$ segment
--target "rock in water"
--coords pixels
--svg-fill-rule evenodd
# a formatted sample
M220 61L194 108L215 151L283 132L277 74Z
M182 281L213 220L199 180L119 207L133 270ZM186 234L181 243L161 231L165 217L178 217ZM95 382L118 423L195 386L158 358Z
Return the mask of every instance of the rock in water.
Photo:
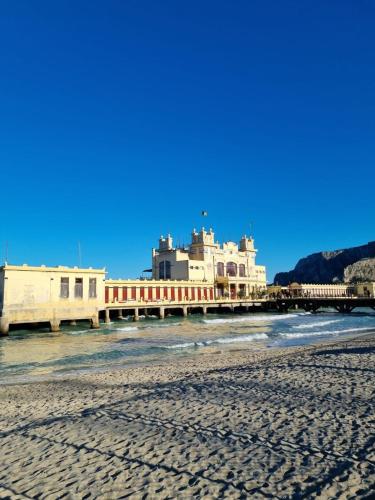
M282 272L275 274L274 283L285 286L292 282L305 283L332 283L340 281L352 282L357 281L375 281L375 240L365 245L344 249L332 251L315 253L299 260L293 271L286 272Z

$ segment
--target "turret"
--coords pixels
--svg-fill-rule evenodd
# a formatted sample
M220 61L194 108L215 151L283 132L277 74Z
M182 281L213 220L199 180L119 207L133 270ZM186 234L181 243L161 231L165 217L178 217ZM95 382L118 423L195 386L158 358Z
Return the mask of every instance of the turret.
M159 239L159 252L168 251L173 249L173 239L169 233L165 239L162 235L161 235Z
M251 251L253 252L255 251L254 246L254 241L252 237L248 238L247 237L246 235L243 235L240 241L240 245L239 250L243 252L247 251Z
M191 235L192 237L192 241L191 239L192 244L198 243L198 234L195 228L194 228Z
M214 239L214 233L212 228L210 228L208 232L206 231L204 227L202 227L199 233L193 232L194 240L193 238L193 243L197 243L205 245L213 245L215 244Z

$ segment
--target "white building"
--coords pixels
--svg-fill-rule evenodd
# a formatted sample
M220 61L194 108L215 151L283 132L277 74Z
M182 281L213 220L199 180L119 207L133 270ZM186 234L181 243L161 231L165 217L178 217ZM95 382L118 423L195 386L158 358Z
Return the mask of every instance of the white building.
M254 240L245 236L241 238L239 245L231 241L220 244L214 240L214 233L212 229L207 232L203 227L199 233L193 230L191 243L188 247L180 248L173 247L173 240L169 234L165 239L162 235L159 240L159 249L153 249L152 256L152 275L155 280L171 280L200 281L214 284L216 297L228 296L232 298L254 296L266 289L266 271L264 266L255 265L255 260L257 251L254 247Z

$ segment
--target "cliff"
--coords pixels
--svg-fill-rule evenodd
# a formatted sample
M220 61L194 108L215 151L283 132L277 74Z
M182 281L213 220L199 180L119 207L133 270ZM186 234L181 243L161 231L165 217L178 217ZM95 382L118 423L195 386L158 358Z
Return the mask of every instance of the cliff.
M348 282L361 281L369 281L374 280L375 272L375 240L365 245L345 249L315 253L299 260L293 271L285 272L280 272L275 275L274 282L285 286L292 282L305 283L331 283L344 280Z
M363 259L354 263L354 264L347 266L344 271L344 281L349 283L369 281L375 281L375 258L369 258L367 259Z

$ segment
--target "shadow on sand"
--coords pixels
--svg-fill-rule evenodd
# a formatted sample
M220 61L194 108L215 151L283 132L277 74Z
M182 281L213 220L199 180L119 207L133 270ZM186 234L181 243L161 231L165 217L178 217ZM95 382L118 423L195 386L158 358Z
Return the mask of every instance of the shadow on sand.
M345 355L352 354L371 354L375 353L375 347L373 346L362 346L360 347L349 347L345 348L345 347L334 349L320 350L313 353L312 356L327 355L336 355L347 354Z

